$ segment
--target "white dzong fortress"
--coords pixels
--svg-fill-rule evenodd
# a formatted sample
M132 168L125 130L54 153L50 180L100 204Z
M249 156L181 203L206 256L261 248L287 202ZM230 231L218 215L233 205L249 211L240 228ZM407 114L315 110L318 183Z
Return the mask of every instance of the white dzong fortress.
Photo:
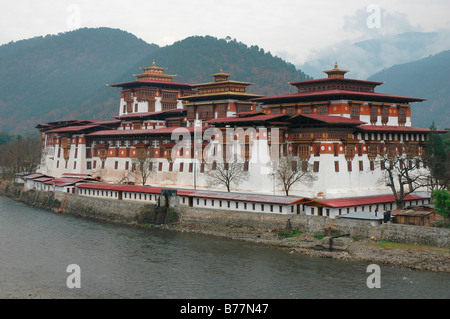
M349 207L369 205L369 210L387 210L386 203L393 202L385 196L392 196L392 190L379 181L384 177L383 167L376 158L380 154L408 152L414 156L419 156L423 153L429 129L412 127L410 103L423 101L423 99L378 93L374 90L383 83L345 78L346 71L337 67L326 72L327 78L290 83L297 88L297 93L266 97L246 92L251 83L229 80L231 75L221 71L213 75L215 82L192 85L173 81L174 75L167 75L164 68L157 67L154 62L152 67L143 68L143 73L135 75L136 81L111 85L122 88L118 116L112 121L85 121L79 120L55 122L37 125L42 137L43 154L39 173L56 178L68 175L89 176L102 182L117 185L142 184L136 172L143 158L148 158L152 173L144 183L151 186L202 190L209 189L205 170L214 167L214 162L237 152L244 168L248 173L248 178L233 188L233 192L263 195L284 195L274 180L272 160L288 155L306 169L310 168L317 177L311 186L300 182L292 186L288 195L310 199L310 206L303 204L293 211L332 216L350 212ZM424 197L410 197L410 200L419 200L423 203Z

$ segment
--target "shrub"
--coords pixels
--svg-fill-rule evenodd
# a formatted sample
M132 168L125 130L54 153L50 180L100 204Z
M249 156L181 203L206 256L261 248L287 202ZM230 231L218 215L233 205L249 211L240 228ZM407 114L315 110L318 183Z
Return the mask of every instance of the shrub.
M437 213L441 215L446 219L448 220L450 216L450 194L448 191L444 190L437 190L432 192L433 200L434 198L435 209Z
M288 238L289 237L297 237L303 234L303 232L294 229L290 232L286 231L280 231L276 234L280 237Z

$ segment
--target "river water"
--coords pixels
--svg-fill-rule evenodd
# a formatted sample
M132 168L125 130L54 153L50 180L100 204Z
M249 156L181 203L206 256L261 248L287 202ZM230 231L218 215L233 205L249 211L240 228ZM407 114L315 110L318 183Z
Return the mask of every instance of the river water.
M345 298L450 298L450 275L402 269L381 265L381 288L369 289L366 285L368 264L309 257L259 245L240 242L203 235L114 225L65 215L60 215L27 206L21 203L0 196L0 298L96 298L209 299L280 299ZM80 289L68 289L67 278L73 274L67 271L67 266L77 264L80 270Z

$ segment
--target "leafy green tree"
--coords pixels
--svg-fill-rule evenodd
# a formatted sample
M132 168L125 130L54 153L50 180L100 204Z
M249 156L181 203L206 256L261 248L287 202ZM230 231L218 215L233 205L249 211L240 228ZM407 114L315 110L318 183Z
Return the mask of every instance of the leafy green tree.
M450 213L450 195L449 191L443 190L436 190L432 192L436 212L441 215L447 220L449 219Z
M447 133L443 135L443 141L444 147L447 153L447 155L450 151L450 128L446 128Z
M0 145L4 145L9 143L13 138L9 133L5 132L0 132Z
M443 141L439 133L436 132L436 127L434 121L430 127L431 131L425 147L425 153L422 159L429 169L430 173L430 185L432 190L439 189L443 189L448 188L449 184L450 174L450 162L445 149Z

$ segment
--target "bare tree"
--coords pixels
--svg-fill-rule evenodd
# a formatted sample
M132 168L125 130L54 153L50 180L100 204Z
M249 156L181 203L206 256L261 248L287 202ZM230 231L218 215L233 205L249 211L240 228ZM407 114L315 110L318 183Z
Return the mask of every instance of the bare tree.
M140 182L143 186L146 185L147 181L151 175L155 172L155 160L151 158L146 158L142 159L136 158L131 161L136 164L135 179Z
M399 152L396 149L403 147L392 145L386 153L378 154L380 168L385 173L380 182L389 187L392 191L397 208L402 209L404 206L405 198L410 194L422 188L429 186L430 178L430 173L428 169L423 168L423 161L421 157L416 155L411 152Z
M41 153L41 139L30 136L25 137L16 137L16 139L8 144L2 145L0 147L0 166L3 177L11 178L20 173L29 173L33 172L40 161Z
M146 147L137 147L137 154L136 158L133 158L132 162L136 168L135 173L135 179L144 185L145 185L148 179L155 171L156 162L152 156L153 154L153 149Z
M317 179L317 175L313 172L312 165L305 161L300 161L299 157L292 156L290 154L279 158L279 160L273 163L274 165L273 171L274 171L273 177L278 185L282 188L286 196L289 196L289 192L292 186L297 183L301 182L307 185L307 186L311 186Z
M226 187L228 192L230 192L232 187L239 184L249 178L249 172L243 168L245 168L245 164L238 159L237 155L234 155L232 159L226 162L218 162L216 161L210 164L207 164L206 171L207 180L208 186L213 187L218 185L222 185Z

